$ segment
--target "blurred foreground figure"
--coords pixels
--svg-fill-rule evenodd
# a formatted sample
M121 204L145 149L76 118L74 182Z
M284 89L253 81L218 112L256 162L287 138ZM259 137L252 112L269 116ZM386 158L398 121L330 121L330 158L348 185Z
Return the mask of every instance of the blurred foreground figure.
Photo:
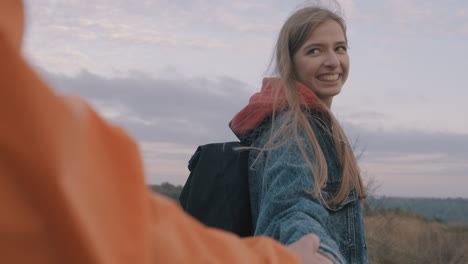
M1 203L0 224L0 263L28 263L190 263L300 263L300 258L292 252L309 252L309 257L318 247L318 240L312 236L308 236L289 250L271 239L264 237L241 239L234 235L205 227L187 215L172 201L161 196L150 193L145 185L140 156L135 142L120 129L109 125L94 112L86 103L76 98L65 98L55 95L21 57L21 42L23 30L23 12L21 0L1 0L0 5L0 198Z

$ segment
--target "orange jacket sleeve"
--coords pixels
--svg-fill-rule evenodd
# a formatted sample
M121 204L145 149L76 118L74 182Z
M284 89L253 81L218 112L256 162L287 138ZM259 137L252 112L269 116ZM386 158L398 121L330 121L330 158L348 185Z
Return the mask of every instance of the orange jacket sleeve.
M151 193L145 184L139 152L135 142L120 129L107 124L81 99L59 97L35 74L21 56L19 47L21 35L16 33L22 26L16 23L23 23L21 2L14 0L0 1L0 199L1 203L0 224L0 258L2 263L113 263L300 263L299 258L289 250L273 240L263 237L241 239L233 234L205 227L183 212L177 204L167 198Z

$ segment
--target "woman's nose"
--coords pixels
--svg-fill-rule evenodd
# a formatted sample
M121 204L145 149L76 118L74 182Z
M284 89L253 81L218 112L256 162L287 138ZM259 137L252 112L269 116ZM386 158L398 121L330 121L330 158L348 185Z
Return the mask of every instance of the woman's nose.
M324 65L328 67L334 68L338 67L340 63L337 54L334 52L328 52L326 55L325 62L324 60Z

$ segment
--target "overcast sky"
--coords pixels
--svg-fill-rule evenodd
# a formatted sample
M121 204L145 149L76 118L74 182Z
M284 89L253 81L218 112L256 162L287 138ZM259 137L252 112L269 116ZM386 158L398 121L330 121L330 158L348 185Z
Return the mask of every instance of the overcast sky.
M26 0L28 18L24 53L40 74L60 92L77 94L87 98L106 119L127 129L139 142L145 159L146 175L149 183L169 182L183 185L188 175L187 162L199 144L236 140L227 125L233 116L246 105L251 94L259 90L262 78L266 76L275 40L282 23L295 9L308 3L303 1L265 0L250 1L222 0ZM358 140L359 149L365 149L361 164L365 177L375 179L379 195L431 197L468 197L468 73L468 2L464 0L341 0L347 21L351 72L342 92L334 101L332 110L342 123L352 141Z

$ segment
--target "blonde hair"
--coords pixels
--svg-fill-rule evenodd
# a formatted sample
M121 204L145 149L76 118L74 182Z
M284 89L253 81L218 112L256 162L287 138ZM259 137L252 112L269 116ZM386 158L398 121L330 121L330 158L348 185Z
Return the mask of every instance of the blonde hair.
M321 192L327 183L328 175L328 169L326 160L308 118L307 109L303 109L300 103L300 96L295 82L298 80L294 66L294 55L307 40L316 27L325 21L331 19L337 22L342 28L346 39L346 27L344 19L339 15L323 7L305 7L292 14L284 24L279 34L275 50L275 74L282 81L275 87L276 103L281 90L285 96L289 105L287 113L288 122L284 122L277 131L271 134L269 140L262 150L264 151L273 149L286 142L290 137L294 137L298 147L305 161L308 165L313 175L315 184L311 194L325 205L340 204L344 202L352 190L356 190L358 196L363 199L366 195L366 191L362 181L356 159L344 131L328 108L324 106L329 116L329 123L332 127L331 132L342 174L339 190L325 201ZM315 155L312 161L309 156L307 151L300 141L305 139L298 134L300 130L304 131ZM313 115L313 118L320 119L320 117Z

